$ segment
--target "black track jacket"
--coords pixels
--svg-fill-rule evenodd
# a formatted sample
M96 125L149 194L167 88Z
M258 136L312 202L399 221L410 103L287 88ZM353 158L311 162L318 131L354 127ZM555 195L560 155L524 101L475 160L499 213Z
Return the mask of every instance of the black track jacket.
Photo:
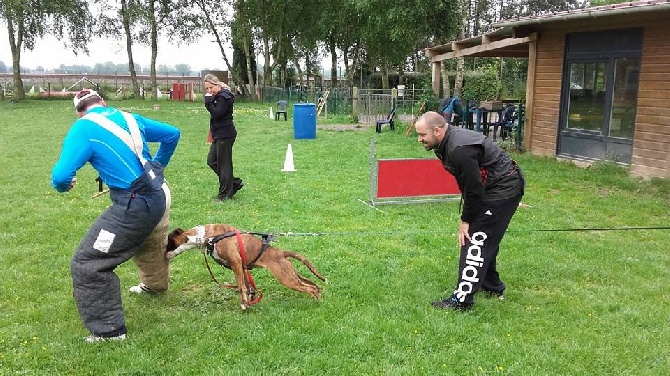
M223 89L213 96L205 96L205 106L210 114L210 128L213 139L231 138L236 137L237 133L233 121L233 117L234 95L227 89Z
M459 127L449 126L443 140L435 150L435 154L441 161L444 168L455 177L463 198L463 210L461 216L462 221L469 223L478 215L483 201L492 201L508 199L524 193L524 181L522 173L518 165L497 145L480 133Z

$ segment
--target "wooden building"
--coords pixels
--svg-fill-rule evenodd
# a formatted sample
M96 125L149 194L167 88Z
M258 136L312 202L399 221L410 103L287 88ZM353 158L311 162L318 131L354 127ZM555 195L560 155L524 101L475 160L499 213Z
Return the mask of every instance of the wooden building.
M463 56L496 57L521 57L529 59L526 95L526 118L523 139L524 148L534 154L554 156L583 161L610 160L629 165L632 175L647 177L670 177L670 36L670 0L649 0L602 6L505 21L493 25L498 28L489 34L432 47L426 50L433 64L433 89L438 94L440 86L440 66L442 60Z

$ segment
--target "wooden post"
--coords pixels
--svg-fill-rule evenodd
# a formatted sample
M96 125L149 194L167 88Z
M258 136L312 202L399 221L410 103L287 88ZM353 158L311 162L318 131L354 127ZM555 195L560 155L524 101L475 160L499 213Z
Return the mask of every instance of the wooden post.
M537 60L536 56L537 54L537 33L532 33L530 36L528 61L525 112L523 130L523 146L526 151L531 152L531 138L533 121L534 105L534 97L535 79Z

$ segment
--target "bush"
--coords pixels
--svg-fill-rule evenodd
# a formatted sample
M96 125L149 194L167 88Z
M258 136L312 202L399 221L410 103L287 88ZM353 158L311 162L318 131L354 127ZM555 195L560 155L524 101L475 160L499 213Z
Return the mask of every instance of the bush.
M493 70L483 70L485 71L469 72L464 75L463 92L463 98L470 100L480 101L500 99L502 91L502 84Z

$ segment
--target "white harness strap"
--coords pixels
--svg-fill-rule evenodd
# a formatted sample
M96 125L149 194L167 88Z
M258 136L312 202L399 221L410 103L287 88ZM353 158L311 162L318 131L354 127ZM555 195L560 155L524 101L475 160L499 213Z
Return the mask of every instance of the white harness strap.
M112 133L129 147L139 159L142 165L146 165L147 161L142 155L143 145L141 134L136 119L131 114L121 111L122 114L127 124L130 133L127 133L115 123L106 117L96 113L87 113L84 117ZM155 177L155 173L151 170L149 170L149 175L153 180Z
M204 245L209 239L205 238L205 227L204 225L200 225L195 227L196 231L196 235L194 236L187 236L188 242L191 243L195 243L198 247Z

